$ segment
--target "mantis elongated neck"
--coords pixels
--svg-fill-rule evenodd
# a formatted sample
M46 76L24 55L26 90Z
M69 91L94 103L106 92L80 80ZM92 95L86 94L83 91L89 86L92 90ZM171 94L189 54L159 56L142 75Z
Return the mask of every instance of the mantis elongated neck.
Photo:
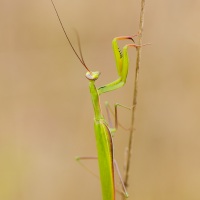
M101 113L100 101L98 92L95 85L95 81L94 80L90 80L89 85L90 92L92 100L94 111L95 119L99 119L103 117Z

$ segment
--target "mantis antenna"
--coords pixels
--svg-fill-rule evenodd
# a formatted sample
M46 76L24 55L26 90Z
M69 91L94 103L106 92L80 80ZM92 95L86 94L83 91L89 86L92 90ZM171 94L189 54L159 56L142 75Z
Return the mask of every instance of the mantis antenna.
M75 31L76 33L77 38L78 42L79 52L80 52L80 56L79 56L71 42L66 32L61 20L57 10L53 1L54 0L51 0L52 3L57 16L61 26L66 37L72 49L79 60L89 73L90 71L86 65L83 58L81 49L80 40L79 36L78 35L77 31Z

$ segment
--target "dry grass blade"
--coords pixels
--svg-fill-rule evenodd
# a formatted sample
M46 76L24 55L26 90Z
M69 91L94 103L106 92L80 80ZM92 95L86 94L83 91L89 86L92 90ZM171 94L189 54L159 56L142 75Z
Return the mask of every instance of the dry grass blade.
M128 147L125 161L124 166L124 184L126 187L127 189L128 185L128 182L130 167L131 156L133 141L134 124L135 120L135 114L137 102L138 86L139 71L141 58L141 48L137 48L136 69L135 67L135 76L133 88L133 103L132 105L133 107L131 119L131 125L129 139ZM142 41L143 30L144 20L144 14L145 4L145 0L141 0L141 9L140 13L139 32L139 45L141 45ZM125 199L124 195L123 197L122 195L122 199Z

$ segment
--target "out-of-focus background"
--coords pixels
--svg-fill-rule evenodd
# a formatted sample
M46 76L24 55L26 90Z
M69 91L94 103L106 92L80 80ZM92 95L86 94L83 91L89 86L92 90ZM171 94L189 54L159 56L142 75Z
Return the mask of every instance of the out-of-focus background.
M96 149L93 128L93 113L88 88L88 82L84 75L86 71L78 61L67 42L58 21L50 0L0 0L0 200L32 200L101 199L101 193L99 181L81 167L74 159L76 155L89 156L96 156ZM129 199L142 200L200 200L200 194L199 188L200 182L200 89L200 27L199 23L200 15L200 2L185 0L179 1L161 1L146 1L146 7L143 43L152 42L151 46L143 47L141 66L139 77L139 89L135 128L134 146L129 181ZM54 0L67 32L73 44L77 45L74 28L79 31L84 58L91 70L101 70L101 78L96 82L98 86L105 84L117 78L111 42L114 37L122 35L134 35L138 30L140 7L140 1L132 0L123 1L63 0ZM131 106L135 61L135 49L129 49L130 69L126 87L102 96L102 102L108 99L112 106L115 102ZM115 146L115 155L122 172L123 170L124 149L127 145L128 134L120 128L114 138ZM121 109L119 113L120 121L127 127L130 123L130 112ZM85 161L85 165L98 172L96 161Z

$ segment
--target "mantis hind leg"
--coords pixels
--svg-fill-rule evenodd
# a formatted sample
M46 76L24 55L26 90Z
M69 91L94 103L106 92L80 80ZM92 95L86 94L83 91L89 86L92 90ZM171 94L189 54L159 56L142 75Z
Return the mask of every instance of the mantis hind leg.
M114 165L118 174L123 190L123 194L126 196L124 197L128 197L129 196L125 186L124 183L124 182L121 175L118 165L116 161L117 160L112 161L114 162Z
M99 158L96 156L84 156L80 157L78 156L75 158L78 163L87 171L98 179L99 179L99 176L90 169L80 161L83 160L95 160L93 159L97 160Z
M84 156L82 157L77 157L75 158L77 162L91 174L94 176L98 179L99 179L99 176L96 174L81 162L81 160L96 160L99 158L96 156ZM128 197L129 196L123 181L118 165L115 159L114 158L113 163L115 167L121 183L123 190L123 192L118 189L116 191L120 193L122 193L126 196L124 197Z

